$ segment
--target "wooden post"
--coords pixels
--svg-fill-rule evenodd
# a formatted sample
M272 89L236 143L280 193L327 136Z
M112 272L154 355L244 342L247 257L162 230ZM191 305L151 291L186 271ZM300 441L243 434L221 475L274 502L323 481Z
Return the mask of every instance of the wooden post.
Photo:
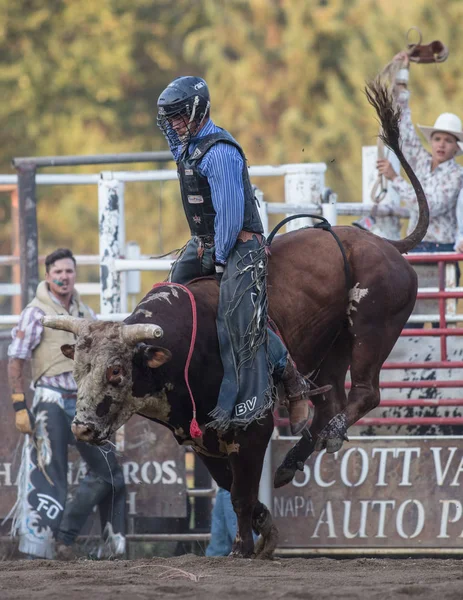
M18 200L18 190L16 185L0 185L0 192L10 193L11 203L11 221L12 225L11 240L11 255L17 260L11 265L12 271L12 276L11 280L13 284L20 284L19 248L19 223ZM21 311L21 300L20 295L12 296L11 309L12 314L19 314Z
M12 266L12 282L15 284L20 284L21 282L19 258L20 258L20 245L19 222L19 199L17 186L14 186L11 192L11 210L12 232L12 255L19 260L18 262ZM21 294L12 297L12 310L13 314L19 314L21 311Z
M38 241L37 224L36 197L35 193L36 187L35 179L36 169L35 163L31 162L23 162L17 166L18 176L19 231L21 295L21 305L23 309L34 297L39 280L38 265Z

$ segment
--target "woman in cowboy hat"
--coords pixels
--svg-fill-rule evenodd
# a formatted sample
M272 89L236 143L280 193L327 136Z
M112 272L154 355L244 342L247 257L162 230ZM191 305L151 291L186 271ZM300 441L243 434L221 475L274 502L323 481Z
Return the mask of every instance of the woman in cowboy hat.
M456 208L458 196L463 184L463 169L455 162L455 157L463 153L459 145L463 140L463 132L461 120L456 114L444 113L438 116L433 126L418 126L431 147L431 154L424 148L413 126L408 102L409 94L407 87L408 71L405 67L399 71L396 79L395 94L402 111L400 130L403 152L419 179L427 196L430 212L430 223L424 241L416 247L414 251L430 252L463 251L463 240L457 240L457 223ZM418 217L418 208L415 194L411 185L395 172L388 160L384 159L377 161L378 172L391 181L392 187L399 194L402 201L410 212L408 232L414 230ZM394 60L403 61L404 66L408 66L408 55L402 52L395 56Z

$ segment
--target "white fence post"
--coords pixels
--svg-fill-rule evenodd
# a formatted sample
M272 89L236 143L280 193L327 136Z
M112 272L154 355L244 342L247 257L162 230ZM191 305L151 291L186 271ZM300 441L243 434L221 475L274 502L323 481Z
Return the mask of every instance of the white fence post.
M326 164L322 163L299 164L283 165L285 172L285 202L289 204L303 205L306 204L321 204L321 196L324 189L324 176L326 169ZM291 231L312 224L312 220L305 218L296 220L289 222L286 226L286 230Z
M125 229L124 216L124 183L114 179L111 172L102 172L98 183L99 219L100 282L101 286L100 309L102 315L114 313L127 312L126 303L126 296L122 302L121 279L121 274L115 269L114 260L120 258L122 248L124 248Z
M141 273L139 270L126 272L126 277L127 295L130 300L130 310L133 311L136 305L136 295L140 293L141 289ZM139 243L132 241L126 244L126 256L127 260L139 260L141 255Z
M330 224L334 226L337 224L337 194L333 192L330 188L326 188L323 193L322 198L322 216L327 219Z
M257 206L260 217L263 225L264 235L267 236L269 232L268 216L267 204L264 200L264 196L263 191L258 188L254 186L254 193L258 203Z

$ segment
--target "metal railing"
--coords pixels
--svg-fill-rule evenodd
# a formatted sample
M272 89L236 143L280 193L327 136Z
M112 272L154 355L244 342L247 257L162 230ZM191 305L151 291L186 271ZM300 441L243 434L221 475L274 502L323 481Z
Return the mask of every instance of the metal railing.
M455 336L461 338L463 334L463 327L449 327L448 323L463 322L463 314L457 315L455 306L449 315L446 310L448 301L463 298L463 288L448 287L448 283L455 285L454 265L463 259L463 254L455 253L414 253L404 256L410 264L437 264L438 272L438 288L419 288L416 300L438 300L439 308L438 314L415 314L409 319L409 323L418 322L438 323L438 328L412 328L401 330L401 338L440 337L440 360L420 361L386 361L381 369L387 371L395 370L402 371L457 369L463 368L463 360L448 360L447 338ZM463 425L463 416L383 416L381 417L364 417L357 422L355 426L391 426L416 425L459 426ZM407 381L402 379L398 381L380 381L380 390L430 390L463 389L463 379L458 378L452 379L440 379ZM403 408L420 407L425 408L448 407L463 407L463 393L460 398L410 399L382 399L378 408ZM276 426L287 426L289 421L276 415ZM351 384L348 380L344 386L347 391L351 389ZM463 352L463 342L461 346Z
M110 282L105 278L108 287L101 287L102 309L99 318L107 320L120 320L129 315L123 311L121 273L136 270L168 270L173 260L152 259L145 257L135 260L122 259L123 237L115 239L123 214L123 184L129 181L158 181L177 178L175 171L160 171L135 173L107 173L100 176L73 176L72 182L77 184L79 178L91 178L84 183L98 184L100 203L100 224L104 215L106 223L110 222L110 227L103 234L104 239L100 241L100 257L87 257L92 263L108 270L113 278ZM437 287L422 288L418 290L418 299L438 299L439 313L430 315L416 314L410 318L409 322L438 322L439 329L405 329L401 337L416 337L439 336L441 360L425 362L391 362L384 365L384 370L462 368L463 361L452 361L448 359L447 344L448 336L463 336L463 329L448 327L449 323L463 322L463 315L458 315L453 307L449 309L448 301L463 298L463 288L449 289L446 284L445 265L463 259L463 254L413 254L406 257L412 264L438 261L439 283ZM296 201L289 203L261 203L261 214L267 228L269 214L291 214L308 211L317 214L322 214L335 224L337 214L361 215L370 213L371 206L363 204L336 204L334 196L330 194L326 203L316 202L303 203ZM366 426L387 425L463 425L463 417L366 417L357 424ZM405 406L412 407L463 406L463 398L402 400L388 399L382 401L380 407L387 408ZM436 380L430 381L418 381L381 382L381 389L454 388L463 387L463 380L458 379L453 381ZM185 540L209 540L209 534L130 534L129 539L135 541ZM269 506L272 492L272 475L267 464L263 471L260 492L261 499ZM285 173L283 167L256 167L250 171L252 176L295 175L295 173ZM214 488L186 490L189 497L211 497L214 493ZM107 219L109 201L114 198L117 194L122 214L115 214L112 209L111 219ZM37 184L51 184L50 177L62 178L53 183L65 183L62 176L38 175ZM13 324L18 318L0 316L0 324ZM378 215L391 216L390 211L379 206ZM120 298L114 303L106 299L115 292ZM12 257L0 257L0 264L16 260ZM402 217L409 216L406 210L400 210L393 214ZM112 249L109 256L106 251L110 245ZM282 419L278 424L286 424Z

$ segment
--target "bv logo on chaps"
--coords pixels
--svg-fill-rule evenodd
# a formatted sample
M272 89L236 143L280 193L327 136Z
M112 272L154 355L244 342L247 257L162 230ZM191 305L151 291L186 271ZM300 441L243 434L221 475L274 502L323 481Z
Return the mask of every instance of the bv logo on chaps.
M257 400L257 399L256 395L251 399L249 399L242 403L236 405L235 410L236 416L241 416L245 414L246 412L251 411L255 408Z
M188 203L193 204L199 204L204 203L204 199L202 196L198 195L188 195Z

